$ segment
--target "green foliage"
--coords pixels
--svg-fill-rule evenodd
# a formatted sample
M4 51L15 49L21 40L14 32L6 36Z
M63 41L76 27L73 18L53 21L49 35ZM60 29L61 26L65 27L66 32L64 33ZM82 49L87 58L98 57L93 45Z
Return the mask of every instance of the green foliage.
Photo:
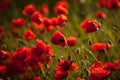
M114 62L115 59L120 58L120 40L119 42L120 36L119 38L120 32L120 24L119 26L120 20L120 10L118 9L116 10L104 8L99 8L96 6L97 0L84 0L87 2L83 3L79 1L83 1L81 0L78 1L80 2L74 3L70 0L68 0L69 6L69 13L67 16L69 21L66 23L65 28L61 30L63 34L67 37L71 36L71 35L76 37L77 41L76 45L74 47L70 47L68 46L64 48L52 44L50 40L50 39L52 35L58 28L56 28L52 31L43 33L43 34L37 36L37 38L42 40L46 43L51 45L51 46L54 51L53 63L51 65L50 71L47 71L47 70L46 66L43 70L43 72L40 71L39 73L35 72L34 74L37 75L39 74L41 78L41 80L54 80L54 77L55 69L60 58L61 59L65 59L69 56L67 55L71 55L71 59L75 62L76 62L79 67L79 68L78 72L71 71L71 73L66 80L75 80L76 77L82 77L86 79L84 80L89 80L89 73L88 68L89 70L90 65L92 65L95 61L94 57L97 57L97 52L92 51L91 48L91 43L98 42L108 42L110 41L112 45L111 49L105 54L101 57L101 61L104 63L108 62L109 61ZM0 49L7 50L5 51L10 51L12 54L15 50L16 49L22 47L22 46L31 47L35 46L35 39L31 41L28 41L24 40L23 35L24 31L29 28L27 24L21 28L19 30L19 38L17 39L15 38L10 34L13 26L11 24L11 20L14 19L21 17L25 18L28 22L29 24L29 19L22 14L22 11L25 5L30 4L30 3L35 4L35 5L38 11L39 9L39 8L43 3L47 3L49 5L49 9L50 13L47 17L53 17L57 15L55 14L54 13L54 7L57 1L58 0L12 0L12 6L5 12L1 15L0 16L0 25L4 26L5 33L6 33L2 40L1 41L0 45ZM80 28L80 23L87 18L93 19L98 21L101 25L99 30L98 31L93 33L87 34ZM102 10L106 13L107 17L105 20L101 20L97 18L96 17L95 12L98 10ZM120 79L119 74L120 76L120 72L115 73L113 72L107 80L118 80ZM16 77L12 79L9 80L18 80L18 78ZM21 80L24 80L22 76Z

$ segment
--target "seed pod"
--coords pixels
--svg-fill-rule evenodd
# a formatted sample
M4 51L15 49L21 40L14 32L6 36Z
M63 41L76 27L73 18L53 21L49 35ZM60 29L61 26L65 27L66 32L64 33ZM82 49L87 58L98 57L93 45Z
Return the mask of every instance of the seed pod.
M17 39L17 42L21 44L25 44L21 39Z
M84 65L84 60L81 60L80 63L82 65Z
M120 39L119 37L118 42L120 45Z
M84 74L82 73L81 72L80 77L84 77Z
M80 3L84 4L86 1L87 0L79 0Z
M88 41L89 46L90 45L92 45L92 40L90 38Z
M78 32L77 37L78 38L80 38L80 34Z
M63 26L66 28L68 28L68 23L67 22L63 22Z
M90 62L88 61L86 61L85 65L88 67L90 64Z
M113 44L111 40L108 40L108 43L111 45L109 46L113 46Z
M5 50L6 52L7 48L6 44L3 44L2 46L2 50Z
M106 50L104 48L100 51L103 53L106 53Z
M64 57L65 56L60 56L60 59L63 59Z
M100 27L103 23L103 21L100 21Z
M85 67L84 72L87 76L89 76L89 72Z
M53 58L57 56L55 55L54 53L52 56Z
M81 48L77 48L75 52L77 54L79 54L81 50L79 49Z
M58 62L60 62L60 60L62 59L58 58Z
M89 58L88 55L85 55L84 58L87 59Z
M21 47L20 43L17 42L14 46L14 50L15 50Z
M71 61L71 54L69 53L67 57L67 60L70 61Z
M117 26L115 26L113 27L111 28L116 32L118 32Z

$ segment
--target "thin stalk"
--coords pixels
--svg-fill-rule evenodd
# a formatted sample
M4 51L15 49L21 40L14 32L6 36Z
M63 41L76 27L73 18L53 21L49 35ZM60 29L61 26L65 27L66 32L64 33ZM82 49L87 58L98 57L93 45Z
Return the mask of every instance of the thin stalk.
M97 60L97 59L90 50L86 49L85 49L93 58L96 62Z

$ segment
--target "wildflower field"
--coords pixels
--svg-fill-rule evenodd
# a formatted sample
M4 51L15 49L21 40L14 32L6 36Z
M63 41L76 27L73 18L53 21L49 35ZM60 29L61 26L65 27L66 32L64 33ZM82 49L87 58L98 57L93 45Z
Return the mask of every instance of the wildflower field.
M120 80L120 0L0 0L0 80Z

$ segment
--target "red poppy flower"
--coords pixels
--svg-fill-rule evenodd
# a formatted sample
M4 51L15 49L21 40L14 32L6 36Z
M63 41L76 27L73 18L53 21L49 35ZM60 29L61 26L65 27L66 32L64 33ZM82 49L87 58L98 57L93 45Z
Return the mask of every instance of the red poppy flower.
M32 79L33 80L41 80L39 76Z
M52 24L53 26L57 26L58 24L58 19L54 17L51 18Z
M29 60L28 58L26 62L28 67L31 67L27 69L30 70L28 69L35 71L36 71L40 70L41 66L41 63L35 59L35 57L31 55L29 58Z
M75 46L76 42L76 38L72 36L70 37L68 37L67 40L67 44L70 46Z
M47 4L43 4L40 8L40 13L42 13L44 15L48 15L49 13L48 5Z
M61 27L63 27L64 23L68 22L68 19L65 15L61 14L63 15L59 15L57 19L58 19L58 25Z
M119 71L120 69L120 59L116 59L114 63L115 69L115 71Z
M63 72L61 71L57 71L54 76L55 80L61 80L67 77L69 73L68 71Z
M98 3L99 6L102 7L107 7L107 0L100 0Z
M49 44L48 45L47 43L46 48L45 54L51 56L52 58L53 54L53 50Z
M71 1L75 4L79 2L79 0L73 0Z
M44 24L36 24L35 22L31 22L30 25L30 29L35 32L35 33L39 35L45 32L45 28Z
M30 30L26 30L24 33L24 38L27 40L31 40L35 38L35 34Z
M82 29L87 33L94 32L98 30L100 26L99 23L94 20L87 19L83 21L80 26L81 26Z
M47 27L46 28L47 31L51 31L54 30L54 26L51 25Z
M19 26L23 26L27 23L26 22L23 18L20 18L12 20L12 25L16 28L21 27Z
M0 75L4 75L5 74L6 68L5 66L1 66L0 64Z
M92 50L96 51L103 52L103 49L106 49L104 50L108 51L110 47L111 47L109 43L101 43L97 42L97 43L92 44Z
M54 26L52 24L52 20L47 18L44 18L43 22L45 26L47 31L50 31L54 29Z
M97 11L96 13L96 17L100 19L105 19L106 18L106 14L102 11Z
M0 38L1 40L3 33L3 29L1 25L0 27Z
M62 72L66 71L71 70L76 70L77 72L78 68L78 67L73 61L61 60L58 64L56 68L57 71L64 71Z
M41 58L40 61L42 64L50 64L52 61L53 51L50 45L48 45L50 44L46 45L46 49L45 53L44 53L39 57Z
M36 10L34 5L32 4L28 4L30 5L26 5L23 10L23 14L27 16L31 16Z
M56 72L54 76L55 78L55 80L61 80L67 77L69 73L69 70L78 70L78 67L73 61L61 60L58 64L56 68Z
M32 55L37 56L35 57L41 56L44 52L45 54L46 49L46 45L42 40L38 40L37 38L36 42L37 41L36 47L34 48L32 48Z
M60 31L56 31L52 36L51 38L51 42L56 45L59 45L63 47L66 46L67 43L66 38Z
M10 59L11 55L10 53L2 50L0 50L0 65L3 61L4 62L8 59Z
M104 68L108 70L115 71L115 67L113 63L109 62L107 62L104 67Z
M58 17L58 21L59 23L68 22L68 18L64 15L59 15Z
M70 69L71 65L72 62L68 62L67 60L61 60L58 64L56 68L57 71L64 71L62 72L67 71Z
M83 78L77 77L79 78L74 79L77 80L86 80Z
M43 21L44 25L47 27L51 25L52 25L52 20L48 18L44 18Z
M9 7L10 9L12 2L11 0L1 0L0 3L0 14L6 11L6 9L7 11Z
M108 70L115 71L119 71L120 68L119 67L120 60L116 60L114 63L108 62L104 65L104 68Z
M14 54L12 55L14 55L13 58L14 60L20 62L24 62L29 58L31 53L31 49L26 47L22 47L22 48L16 50Z
M70 69L73 70L78 71L79 68L76 63L72 62L71 65Z
M108 8L114 9L119 8L120 8L120 1L118 0L108 0Z
M43 18L41 14L37 11L35 11L32 15L31 17L32 21L37 23L38 24L42 23L43 22Z
M35 60L40 62L44 64L50 63L51 62L52 54L53 56L53 51L50 46L51 45L47 45L41 40L37 39L36 42L37 42L36 47L32 48L32 54L31 54L34 59L35 57Z
M99 61L97 61L89 68L90 74L89 76L90 80L104 80L104 78L108 77L108 76L111 72L111 71L104 69L102 63Z
M3 30L2 26L0 26L0 35L1 35Z
M68 10L66 8L61 5L57 5L55 8L55 13L58 14L68 14Z
M68 3L65 1L59 1L59 3L58 1L56 5L60 5L65 8L68 8Z
M9 76L10 77L15 75L19 75L25 73L26 71L26 65L23 64L23 63L11 60L9 60L11 61L5 64L6 68L5 76Z

